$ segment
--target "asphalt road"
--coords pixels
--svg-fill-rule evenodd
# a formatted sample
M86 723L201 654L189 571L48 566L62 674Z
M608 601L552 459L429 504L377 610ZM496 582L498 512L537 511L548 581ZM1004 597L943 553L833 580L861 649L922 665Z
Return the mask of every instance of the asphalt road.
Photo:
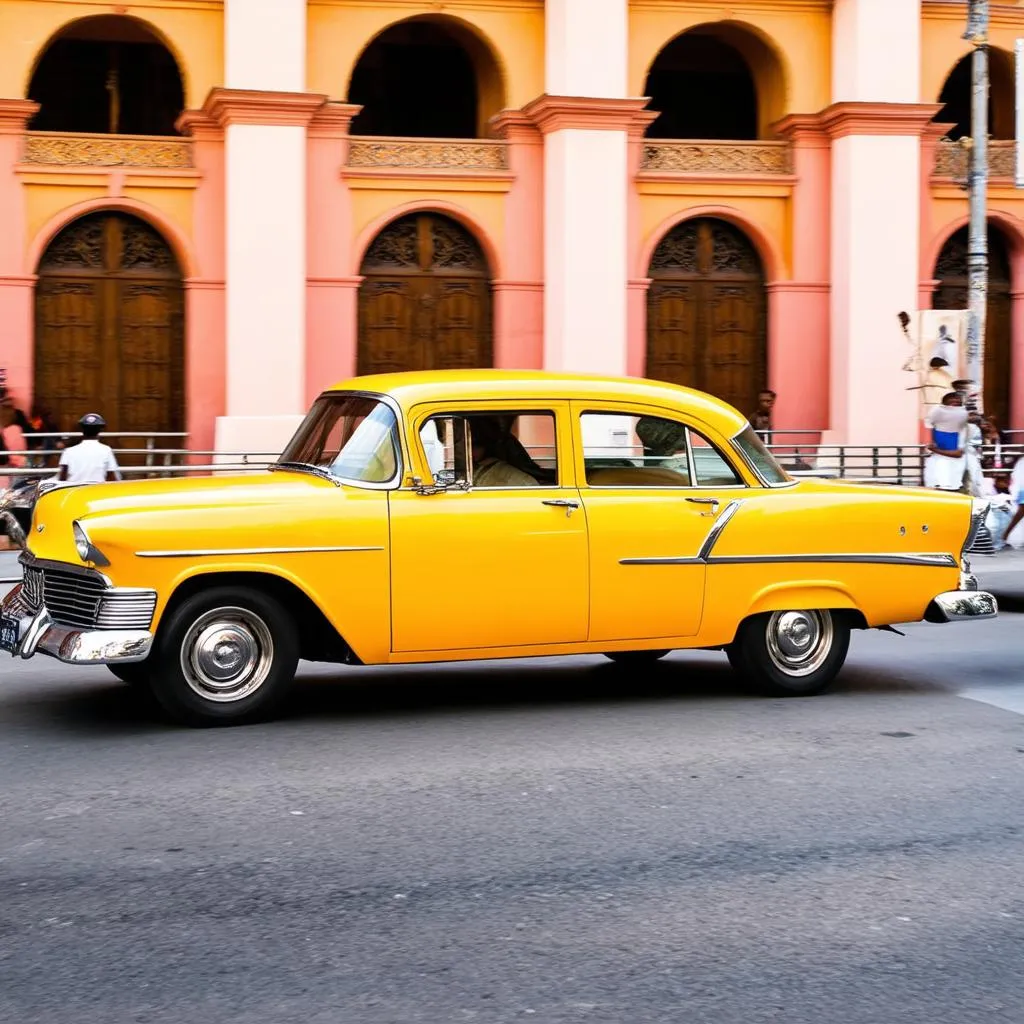
M498 1022L942 1024L1024 1021L1024 714L1024 573L1002 574L1005 613L998 621L958 626L912 625L907 636L856 634L848 667L831 695L804 700L759 700L741 695L721 654L675 654L637 683L618 667L595 658L391 670L307 668L285 721L225 731L168 727L145 699L101 669L71 670L44 660L0 661L0 1022L359 1024Z

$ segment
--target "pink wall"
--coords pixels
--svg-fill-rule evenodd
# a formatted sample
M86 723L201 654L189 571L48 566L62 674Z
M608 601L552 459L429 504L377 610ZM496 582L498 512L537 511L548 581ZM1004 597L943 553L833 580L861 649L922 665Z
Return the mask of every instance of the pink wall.
M330 102L318 111L308 129L307 186L308 193L307 224L306 401L310 402L331 384L356 374L357 295L361 278L351 273L353 225L350 192L339 172L346 164L350 123L360 107Z
M9 390L19 403L27 408L33 383L33 293L35 278L25 269L25 254L27 242L22 189L14 171L20 159L23 132L28 119L38 108L37 104L23 100L0 100L0 368L7 369Z
M509 171L515 176L505 203L505 253L503 277L494 282L494 366L500 368L541 368L543 364L544 302L543 166L543 139L536 125L519 112L506 111L494 118L494 128L508 144Z

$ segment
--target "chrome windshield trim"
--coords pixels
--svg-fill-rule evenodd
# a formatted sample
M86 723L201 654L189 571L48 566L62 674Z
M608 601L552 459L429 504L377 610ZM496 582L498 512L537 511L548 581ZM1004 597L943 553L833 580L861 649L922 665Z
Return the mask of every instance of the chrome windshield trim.
M377 552L385 550L383 546L298 546L292 547L242 548L171 550L148 550L135 552L135 556L141 558L219 557L224 556L313 553L362 552Z
M316 468L324 470L324 474L316 473L310 474L340 485L370 490L393 490L398 488L405 476L405 466L407 462L404 428L404 417L400 406L394 398L387 394L369 391L344 389L332 390L328 389L320 393L311 405L307 417L312 410L312 405L322 400L337 400L351 397L371 399L382 403L395 415L396 453L396 473L386 481L367 482L337 475L322 467ZM275 466L287 471L288 466L283 466L279 460L267 467L272 470ZM284 450L290 445L301 427L305 422L305 418L289 441Z

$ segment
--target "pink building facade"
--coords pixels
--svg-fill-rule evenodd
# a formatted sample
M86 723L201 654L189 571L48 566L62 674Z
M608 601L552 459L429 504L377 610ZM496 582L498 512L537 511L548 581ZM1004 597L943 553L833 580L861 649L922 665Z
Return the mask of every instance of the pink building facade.
M762 387L777 391L776 428L812 430L826 443L915 443L920 410L897 313L964 302L961 246L967 210L963 179L963 5L923 0L839 0L801 5L754 0L729 17L703 2L646 4L617 0L424 4L225 0L188 21L171 5L135 4L102 17L68 3L43 18L14 3L21 45L0 25L0 202L0 359L17 400L48 405L66 426L95 406L117 430L181 431L194 450L279 451L314 396L337 379L379 370L485 365L652 376L704 388L750 412ZM1012 185L1009 143L997 138L1013 95L994 61L993 295L985 401L1006 426L1024 428L1024 206ZM60 121L60 97L46 78L48 54L89 72L89 46L97 40L120 45L125 95L92 126L79 108ZM126 71L140 45L165 49L180 77L180 100L148 87L165 105L137 110ZM1024 27L1024 11L999 9L993 23L1006 51Z

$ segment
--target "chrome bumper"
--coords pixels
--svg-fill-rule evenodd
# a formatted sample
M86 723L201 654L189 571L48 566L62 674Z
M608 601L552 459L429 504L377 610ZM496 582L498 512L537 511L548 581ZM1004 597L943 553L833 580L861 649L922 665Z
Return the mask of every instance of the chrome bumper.
M992 594L978 590L958 590L943 593L936 596L929 605L924 616L925 621L936 623L945 623L977 619L994 618L999 613L996 599Z
M17 622L17 634L11 656L27 659L38 653L72 664L99 664L141 662L149 655L154 635L148 630L127 630L105 629L86 630L54 624L46 608L32 610L21 597L22 585L18 584L0 603L0 616Z

